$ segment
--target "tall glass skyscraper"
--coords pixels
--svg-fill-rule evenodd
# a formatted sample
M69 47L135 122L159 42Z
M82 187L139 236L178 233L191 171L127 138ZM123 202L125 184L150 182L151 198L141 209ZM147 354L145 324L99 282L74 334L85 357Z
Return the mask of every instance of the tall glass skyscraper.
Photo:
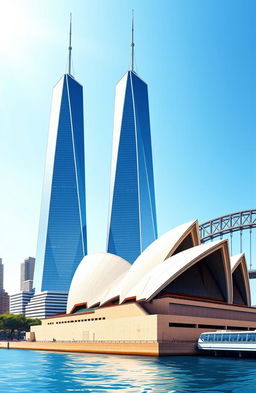
M147 84L134 72L134 56L133 52L134 43L132 38L132 70L127 72L119 82L116 89L113 140L110 197L110 206L107 243L107 251L120 256L132 263L147 246L157 238L157 229L154 186L152 155Z
M35 273L35 286L36 292L47 291L68 291L74 273L78 265L87 252L86 229L85 194L84 136L83 119L83 88L70 74L65 74L53 89L52 105L44 182L43 190Z
M83 118L83 88L74 78L71 74L71 23L70 25L69 66L69 72L62 77L53 89L52 105L50 121L49 134L43 190L35 271L34 279L36 294L43 291L58 292L68 292L73 275L78 265L87 252L86 228L85 193L84 133Z

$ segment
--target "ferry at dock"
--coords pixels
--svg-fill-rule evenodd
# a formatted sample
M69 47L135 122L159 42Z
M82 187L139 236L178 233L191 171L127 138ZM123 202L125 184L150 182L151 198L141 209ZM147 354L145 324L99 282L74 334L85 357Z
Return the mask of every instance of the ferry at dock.
M247 352L251 352L256 354L256 330L252 331L226 331L221 331L202 333L198 340L198 349L203 350L212 351L239 352L237 353Z

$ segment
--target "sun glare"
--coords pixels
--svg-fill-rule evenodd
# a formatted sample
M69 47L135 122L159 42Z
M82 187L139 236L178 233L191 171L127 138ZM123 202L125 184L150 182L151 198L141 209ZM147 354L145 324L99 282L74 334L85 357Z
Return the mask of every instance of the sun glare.
M28 38L29 26L29 22L28 15L25 14L25 10L21 6L22 2L12 1L2 1L0 3L1 16L0 31L0 50L2 61L6 60L9 61L21 61L22 59L26 44L26 39Z
M28 1L14 0L0 0L1 23L0 24L0 48L1 62L8 66L19 69L30 64L33 60L34 54L31 49L34 45L35 40L42 39L44 40L49 39L49 35L51 34L51 28L45 24L37 11L35 4Z

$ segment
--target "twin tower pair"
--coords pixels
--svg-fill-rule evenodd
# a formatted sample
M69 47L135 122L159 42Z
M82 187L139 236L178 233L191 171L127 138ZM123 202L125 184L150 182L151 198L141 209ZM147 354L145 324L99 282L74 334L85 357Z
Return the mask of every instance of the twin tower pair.
M56 292L68 292L72 278L77 267L87 252L85 173L84 148L83 87L71 76L71 29L70 31L69 60L69 72L63 75L53 90L48 142L42 198L34 280L36 293L45 291ZM147 246L157 238L157 228L150 125L148 98L148 91L146 83L140 79L134 70L134 43L132 38L132 67L117 84L115 102L110 193L109 218L107 232L107 252L117 255L132 263Z

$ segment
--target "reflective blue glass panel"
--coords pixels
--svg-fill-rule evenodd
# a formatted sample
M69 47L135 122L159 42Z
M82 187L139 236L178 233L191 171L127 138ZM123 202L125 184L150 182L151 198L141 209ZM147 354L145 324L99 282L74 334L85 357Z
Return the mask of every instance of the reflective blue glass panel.
M42 198L42 204L38 243L35 277L36 292L46 291L68 291L73 275L83 256L87 253L86 230L85 201L84 137L83 122L83 97L82 86L68 75L64 75L62 88L53 100L53 111L58 109L55 101L61 93L59 113L53 114L57 119L57 134L54 128L50 128L46 170Z
M111 176L114 183L112 198L110 202L110 217L109 222L107 251L120 256L133 263L142 251L157 238L157 232L154 185L151 142L147 85L133 72L128 72L124 78L126 77L126 82L122 81L124 92L124 104L116 102L116 111L115 116L121 116L122 119L119 133L114 134L114 138L119 137L119 140L113 140L113 146L118 146L118 151L115 166L112 170ZM118 95L115 100L120 99L121 95Z

